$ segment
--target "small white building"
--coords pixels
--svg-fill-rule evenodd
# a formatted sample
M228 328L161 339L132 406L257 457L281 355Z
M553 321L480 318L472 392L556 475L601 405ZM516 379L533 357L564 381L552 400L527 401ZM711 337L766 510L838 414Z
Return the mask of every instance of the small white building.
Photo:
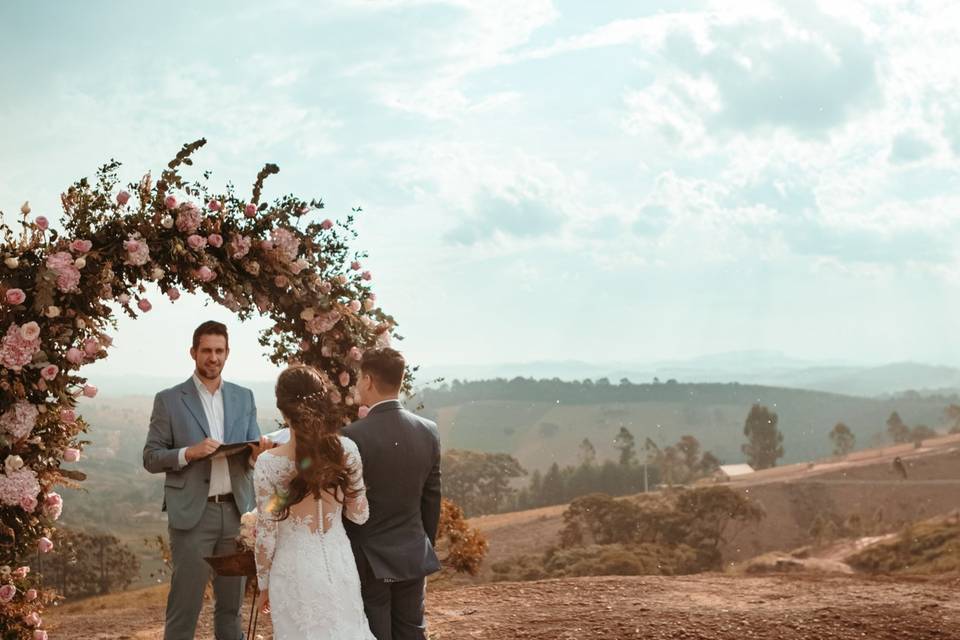
M721 465L716 473L717 480L723 482L754 473L756 471L748 464L734 464L730 465Z

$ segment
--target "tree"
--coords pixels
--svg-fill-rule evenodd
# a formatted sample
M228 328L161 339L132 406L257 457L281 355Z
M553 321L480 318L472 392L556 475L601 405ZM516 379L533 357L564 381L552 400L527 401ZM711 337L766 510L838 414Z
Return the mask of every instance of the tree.
M834 447L833 454L839 456L847 455L854 449L855 443L855 436L847 425L842 422L838 422L832 430L829 435Z
M565 487L558 463L554 462L548 470L543 479L542 492L542 505L552 505L564 503L565 493Z
M458 504L470 516L496 512L514 504L516 491L511 485L512 480L526 475L526 471L514 457L503 453L489 453L457 449L451 449L444 452L441 463L444 480L445 495Z
M960 432L960 405L952 403L944 410L944 416L950 425L950 433L956 433Z
M55 551L43 558L43 569L45 576L64 597L79 597L104 594L127 588L140 573L140 558L115 536L67 529L59 529L54 533Z
M893 411L886 421L887 428L887 432L891 439L896 443L905 443L910 442L911 434L909 427L903 421L897 412Z
M441 502L441 516L437 534L437 550L444 572L443 577L449 576L449 572L465 573L474 576L478 573L480 565L486 554L489 546L486 538L479 529L470 527L467 523L462 510L450 500L444 498Z
M937 437L938 435L935 430L925 425L916 425L910 432L910 441L916 443L920 443L925 440Z
M584 438L579 447L579 458L581 465L590 466L594 464L596 460L596 450L589 438Z
M782 446L783 436L778 427L778 415L762 405L754 403L745 421L744 434L749 441L742 446L742 451L747 457L748 463L755 469L764 469L774 467L777 460L785 454Z
M614 440L614 446L620 453L619 462L620 466L630 466L636 463L637 458L635 448L635 442L634 437L630 431L625 427L621 426L620 430Z

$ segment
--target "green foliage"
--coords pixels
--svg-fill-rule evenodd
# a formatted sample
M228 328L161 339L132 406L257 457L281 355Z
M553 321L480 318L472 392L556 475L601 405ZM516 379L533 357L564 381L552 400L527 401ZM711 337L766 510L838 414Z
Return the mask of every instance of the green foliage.
M525 580L555 577L597 575L678 575L718 569L721 565L720 544L733 538L740 529L758 522L764 515L762 508L725 485L646 494L632 499L616 499L604 494L592 494L574 500L564 514L560 546L540 555L528 555L495 564L492 568L497 580Z
M758 470L774 467L778 459L784 456L783 441L783 435L778 428L779 415L771 411L765 406L754 403L745 421L744 434L748 441L741 448L751 466Z
M869 573L886 574L935 574L960 572L960 516L954 514L948 517L933 519L908 526L892 540L872 545L848 558L846 562L855 568Z
M834 455L842 456L848 454L854 449L856 438L848 426L841 421L834 426L829 435L830 439L833 444L833 451Z
M55 550L43 558L42 572L48 585L55 587L62 596L72 598L99 595L127 588L139 576L140 564L138 556L115 536L91 532L84 532L60 528L54 536Z
M507 454L496 454L457 449L448 449L443 454L441 463L444 480L444 494L462 508L468 517L488 513L496 512L515 503L516 490L511 486L511 480L524 476L526 472L515 458Z

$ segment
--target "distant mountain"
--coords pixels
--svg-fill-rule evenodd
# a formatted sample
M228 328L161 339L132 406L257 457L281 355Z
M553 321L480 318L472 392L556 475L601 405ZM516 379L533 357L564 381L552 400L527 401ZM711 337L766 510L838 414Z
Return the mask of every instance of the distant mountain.
M645 364L615 362L598 364L572 360L480 365L436 365L423 367L417 381L426 385L436 378L467 380L520 377L537 379L594 380L605 378L615 383L625 378L633 382L667 381L671 379L689 383L717 383L736 382L871 397L894 394L910 390L925 391L960 390L960 368L911 362L890 363L878 366L836 361L814 361L795 358L778 352L757 350L714 354L687 359L662 361Z

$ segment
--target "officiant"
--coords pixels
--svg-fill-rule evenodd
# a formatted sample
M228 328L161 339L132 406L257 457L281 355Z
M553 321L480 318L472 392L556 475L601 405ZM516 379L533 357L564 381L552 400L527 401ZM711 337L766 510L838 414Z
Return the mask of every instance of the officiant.
M193 640L210 569L203 557L233 553L241 515L255 507L252 479L252 464L263 450L274 445L260 435L252 390L222 380L221 374L229 354L229 339L226 325L208 320L194 330L190 354L195 364L194 373L187 381L156 394L143 455L144 468L151 473L165 473L163 509L168 513L168 526L173 569L166 611L164 640ZM242 640L241 607L245 578L216 576L214 580L214 632L217 640ZM221 445L243 442L255 443L226 453Z

